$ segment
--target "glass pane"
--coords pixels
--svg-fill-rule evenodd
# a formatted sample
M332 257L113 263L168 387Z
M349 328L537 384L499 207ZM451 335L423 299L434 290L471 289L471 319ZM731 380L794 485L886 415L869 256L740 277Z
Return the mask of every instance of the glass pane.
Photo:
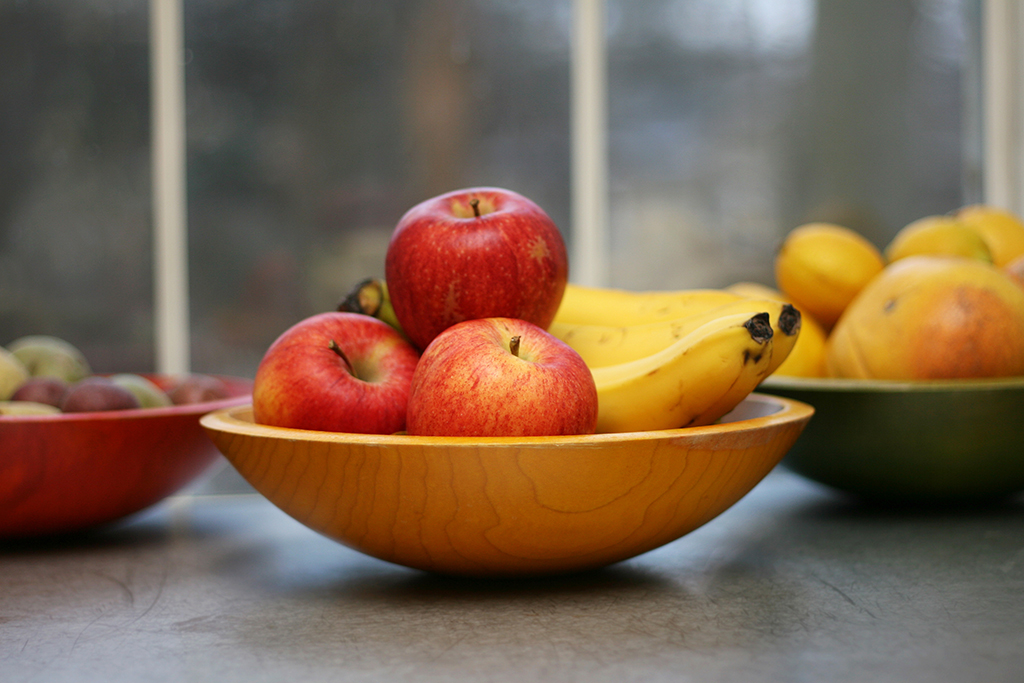
M380 274L387 237L401 212L422 198L468 184L503 184L534 198L551 213L570 239L568 117L570 2L429 0L417 2L222 0L185 3L193 361L196 370L250 375L267 344L292 321L332 306L359 278ZM947 211L963 202L965 11L966 0L822 0L647 0L608 4L612 284L633 287L714 286L738 279L770 279L770 255L781 235L800 222L817 218L842 221L882 244L903 224L926 213ZM150 369L152 363L146 7L139 2L53 2L0 5L3 160L0 164L0 340L39 331L67 336L87 349L100 369Z
M154 365L149 153L148 18L144 2L8 2L0 4L0 345L27 334L54 334L79 346L98 370L152 371Z
M287 326L313 313L331 309L359 279L382 275L387 240L396 221L414 202L467 185L503 185L533 198L551 214L570 242L569 115L571 0L405 0L187 0L185 18L192 363L196 371L252 376L265 349ZM977 0L609 0L608 11L611 285L637 288L720 286L739 280L772 281L771 258L786 231L814 218L856 227L882 247L902 225L925 214L945 212L971 199L977 134L971 39L977 30ZM147 3L136 0L44 0L0 5L0 345L24 334L52 333L80 345L100 371L145 371L153 368Z
M366 276L382 276L386 244L397 219L418 200L467 185L499 185L514 188L539 202L568 232L568 7L542 2L501 4L446 0L401 3L313 1L186 3L190 227L193 297L193 363L198 369L251 373L267 345L289 325L312 313L333 309L347 291Z
M881 247L905 224L924 215L949 211L965 202L962 155L964 144L964 73L969 25L964 0L819 0L646 0L612 3L609 12L610 110L613 255L612 276L616 284L634 288L718 286L745 279L772 283L772 255L787 231L809 220L829 220L859 230Z

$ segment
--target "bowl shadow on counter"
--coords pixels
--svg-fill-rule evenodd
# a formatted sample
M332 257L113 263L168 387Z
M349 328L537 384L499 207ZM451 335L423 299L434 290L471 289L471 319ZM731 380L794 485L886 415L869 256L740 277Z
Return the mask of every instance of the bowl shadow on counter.
M387 578L383 575L354 577L346 579L330 588L331 592L340 591L368 600L427 600L480 601L512 599L519 595L542 596L567 596L600 592L641 591L645 592L673 590L673 582L657 572L627 562L573 573L550 576L505 577L487 578L450 576L414 570L404 571Z
M794 520L812 520L832 524L860 524L864 525L896 523L944 524L949 523L983 523L987 521L1024 520L1024 493L1015 493L999 496L958 498L947 500L912 499L900 500L896 497L850 493L821 485L830 495L826 498L808 503L794 513ZM784 463L779 467L796 477L801 475L788 469Z
M51 555L101 553L129 549L133 552L147 550L161 551L178 536L183 533L198 541L215 542L230 535L232 528L216 518L207 520L189 516L187 520L187 531L179 529L181 513L178 509L183 502L186 506L190 496L184 494L161 501L146 509L116 520L86 528L70 531L36 535L0 538L0 558L32 555L41 557Z
M166 529L158 525L142 525L114 531L110 531L100 528L84 531L38 537L9 539L0 540L0 559L18 556L35 556L40 557L71 552L82 553L101 553L123 548L149 548L166 543L169 535Z

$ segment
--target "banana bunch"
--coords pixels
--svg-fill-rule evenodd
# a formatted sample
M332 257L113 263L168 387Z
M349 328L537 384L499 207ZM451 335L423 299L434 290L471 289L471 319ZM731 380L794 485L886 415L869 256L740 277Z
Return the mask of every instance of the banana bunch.
M768 375L773 353L773 333L768 314L744 312L718 316L704 323L669 346L653 354L627 362L591 369L598 391L598 432L644 431L712 424L735 407Z
M796 342L801 327L801 313L787 303L716 289L634 292L569 284L549 332L577 351L591 369L599 395L597 432L645 431L712 424L735 407L786 359ZM338 308L385 317L390 309L384 284L374 279L362 282Z
M583 324L617 326L629 326L658 321L666 321L688 316L714 306L729 303L741 298L739 295L718 289L698 289L638 292L618 289L582 286L568 283L554 321L567 324Z
M678 317L663 320L658 316L651 316L648 321L630 325L614 325L595 323L568 323L566 319L584 319L578 314L562 315L562 309L548 331L575 349L592 369L626 362L651 355L673 344L706 323L720 317L736 313L767 313L775 336L769 374L777 369L789 354L797 340L801 325L801 314L792 306L782 301L750 298L717 290L715 297L707 297L699 305L697 300L691 300L689 309ZM635 309L634 319L642 320Z
M598 432L639 431L711 424L734 408L786 359L798 339L802 316L792 305L776 300L762 299L718 289L637 292L569 285L549 332L576 350L590 367L599 391Z

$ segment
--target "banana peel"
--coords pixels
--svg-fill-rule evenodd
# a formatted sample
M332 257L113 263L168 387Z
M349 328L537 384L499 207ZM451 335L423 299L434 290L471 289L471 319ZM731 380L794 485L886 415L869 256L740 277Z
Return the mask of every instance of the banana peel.
M337 306L336 311L365 314L379 319L395 328L404 338L408 339L395 313L390 300L386 283L383 279L375 278L367 278L356 285Z

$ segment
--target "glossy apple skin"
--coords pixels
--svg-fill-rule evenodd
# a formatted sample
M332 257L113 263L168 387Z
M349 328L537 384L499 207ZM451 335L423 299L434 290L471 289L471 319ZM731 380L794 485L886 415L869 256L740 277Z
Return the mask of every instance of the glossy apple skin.
M418 348L425 349L435 336L451 325L469 319L496 317L520 318L547 330L562 299L568 277L568 261L565 245L557 226L538 205L515 192L497 188L473 188L446 193L416 205L400 219L390 240L385 259L385 276L394 311L404 331ZM478 199L481 216L475 216L470 201Z
M371 316L356 313L330 312L312 316L296 323L270 345L257 369L253 390L254 417L258 424L309 430L377 434L388 434L403 430L412 376L420 354L393 327ZM332 340L345 356L332 349Z
M414 374L408 409L407 431L412 436L543 436L593 434L596 425L598 398L592 374L577 352L536 325L522 320L505 318L489 318L465 321L442 331L425 350ZM511 354L510 345L513 336L521 338L518 355Z

